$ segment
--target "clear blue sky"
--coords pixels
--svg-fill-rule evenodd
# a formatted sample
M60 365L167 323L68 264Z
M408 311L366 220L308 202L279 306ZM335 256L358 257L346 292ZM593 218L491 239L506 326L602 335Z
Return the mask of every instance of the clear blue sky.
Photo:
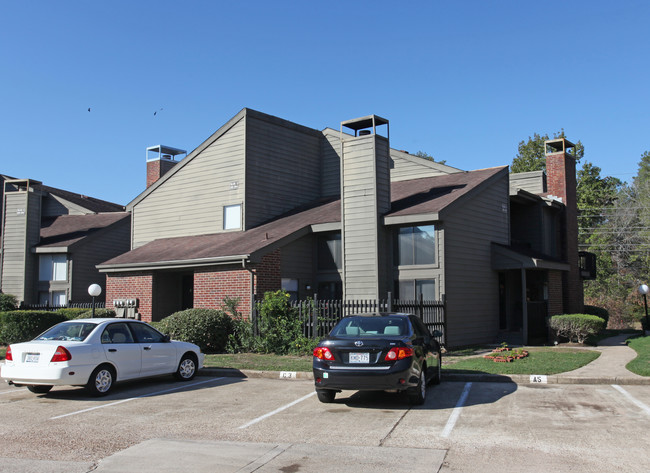
M586 145L585 159L602 168L602 172L629 182L636 173L641 154L650 148L650 2L643 0L598 1L351 1L343 2L275 1L20 1L0 0L0 174L42 180L45 184L126 205L145 188L145 147L160 144L192 150L245 106L314 128L338 128L341 121L374 113L390 120L391 146L414 153L421 150L464 170L511 164L519 142L536 133L552 135L563 127L568 138Z

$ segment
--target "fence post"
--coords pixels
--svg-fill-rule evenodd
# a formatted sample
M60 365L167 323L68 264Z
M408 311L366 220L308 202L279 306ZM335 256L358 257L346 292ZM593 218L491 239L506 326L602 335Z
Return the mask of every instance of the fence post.
M422 320L424 320L424 308L423 295L421 292L419 295L419 307L418 305L419 318Z
M442 301L443 317L443 338L444 346L446 347L448 346L447 339L448 341L447 320L446 299L446 295L442 293L441 297Z
M318 306L319 308L318 302L318 298L317 293L314 293L312 308L312 338L316 339L318 336L318 311L319 313Z
M392 293L389 291L387 294L387 312L393 312L393 306Z

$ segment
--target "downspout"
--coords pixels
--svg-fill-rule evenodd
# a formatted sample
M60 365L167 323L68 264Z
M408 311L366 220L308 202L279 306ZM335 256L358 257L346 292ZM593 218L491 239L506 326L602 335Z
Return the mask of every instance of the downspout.
M522 307L523 325L522 329L523 331L523 344L526 345L528 344L528 311L526 295L526 288L527 284L526 277L526 270L523 266L521 269L521 281L522 289L521 293L522 301Z
M244 259L242 259L242 268L250 273L250 279L249 292L250 308L249 319L253 325L253 333L256 334L257 332L257 320L256 320L254 307L255 301L255 274L253 270L247 266L247 261Z

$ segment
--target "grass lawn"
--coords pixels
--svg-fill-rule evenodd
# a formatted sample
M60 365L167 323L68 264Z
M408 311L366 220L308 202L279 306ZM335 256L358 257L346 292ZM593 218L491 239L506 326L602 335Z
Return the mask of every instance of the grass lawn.
M451 372L470 373L505 374L535 374L548 375L571 371L586 365L600 356L600 352L589 350L581 349L546 347L530 347L525 349L530 353L528 357L508 363L500 363L485 359L481 356L465 358L458 361L443 365L443 369Z
M637 353L637 358L626 365L627 370L642 376L650 376L650 336L634 338L628 342L628 346L634 349Z
M205 356L204 366L212 368L229 368L266 371L303 371L308 372L312 370L312 356L292 356L288 355L284 356L269 354L239 353L241 354L214 354Z

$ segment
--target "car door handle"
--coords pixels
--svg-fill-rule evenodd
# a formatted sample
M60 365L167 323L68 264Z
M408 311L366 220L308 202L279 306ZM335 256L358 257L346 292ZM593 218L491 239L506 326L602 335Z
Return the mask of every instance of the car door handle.
M150 346L146 346L148 347L143 347L143 349L149 351L147 350L151 350L152 347Z
M117 349L111 348L109 348L108 351L111 352L117 352Z

